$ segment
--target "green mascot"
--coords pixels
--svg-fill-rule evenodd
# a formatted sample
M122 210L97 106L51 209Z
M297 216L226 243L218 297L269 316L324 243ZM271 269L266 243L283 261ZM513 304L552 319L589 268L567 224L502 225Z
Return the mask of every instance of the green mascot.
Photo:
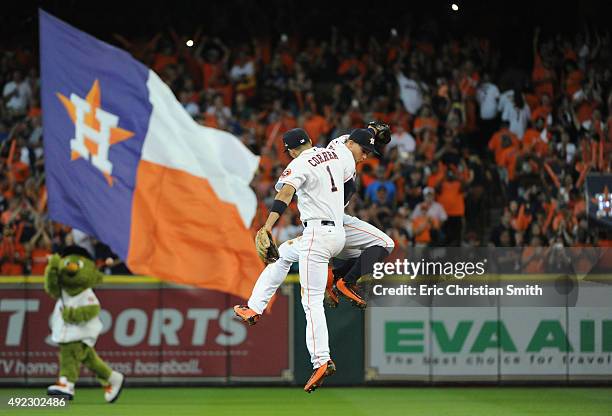
M59 344L60 371L58 381L53 385L48 387L48 395L62 396L72 400L75 393L74 385L79 376L82 363L93 372L104 387L104 399L111 404L118 398L124 383L124 376L110 368L97 354L94 348L96 340L102 329L102 323L99 317L100 304L92 289L96 285L102 282L102 273L98 271L91 256L84 248L77 246L69 246L62 251L61 255L55 254L51 256L45 271L45 291L53 298L57 300L51 319L52 333L52 340Z

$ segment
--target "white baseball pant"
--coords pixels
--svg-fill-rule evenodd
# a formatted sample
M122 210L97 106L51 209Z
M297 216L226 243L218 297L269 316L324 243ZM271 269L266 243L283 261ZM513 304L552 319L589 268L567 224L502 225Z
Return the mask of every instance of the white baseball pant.
M344 247L345 235L343 225L321 225L319 220L309 220L299 243L299 273L302 292L302 304L306 319L306 344L311 357L313 368L317 368L326 363L330 358L328 332L324 310L324 295L327 283L327 273L329 261L340 253Z
M279 246L279 260L267 266L258 278L248 302L248 306L257 313L262 314L273 295L286 278L292 263L299 261L299 242L304 237L300 236L285 242ZM345 214L343 220L346 239L343 250L337 257L343 259L357 258L364 249L375 246L386 247L390 254L394 247L394 242L389 236L372 225L358 218Z

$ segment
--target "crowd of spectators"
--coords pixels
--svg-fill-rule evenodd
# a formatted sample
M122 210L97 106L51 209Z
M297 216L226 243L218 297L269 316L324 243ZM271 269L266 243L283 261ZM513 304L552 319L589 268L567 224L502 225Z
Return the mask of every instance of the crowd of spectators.
M254 38L249 42L227 44L220 39L208 37L200 31L188 38L171 31L146 39L114 36L116 43L158 73L173 91L184 109L200 124L230 131L262 159L252 185L260 203L252 228L260 228L274 196L274 183L289 161L279 138L285 130L303 126L316 146L325 146L330 140L376 119L391 125L392 139L381 158L372 157L358 166L359 189L346 211L388 232L400 250L413 246L445 245L450 246L597 246L601 243L599 230L588 227L584 194L585 176L592 172L610 172L612 161L612 47L609 31L585 30L569 35L545 34L534 28L532 67L504 68L497 46L485 37L452 38L430 32L393 30L387 38L345 36L334 29L326 40L281 35L278 39ZM0 203L2 238L0 245L0 274L41 274L50 251L75 241L87 244L102 266L112 254L104 244L47 218L38 57L27 49L0 50ZM299 235L302 230L294 203L273 232L279 243Z

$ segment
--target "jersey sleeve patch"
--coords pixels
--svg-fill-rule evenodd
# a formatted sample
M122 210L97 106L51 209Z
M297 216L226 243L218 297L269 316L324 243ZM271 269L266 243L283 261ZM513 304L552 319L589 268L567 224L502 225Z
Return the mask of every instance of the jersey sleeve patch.
M306 180L306 170L297 160L293 160L287 167L280 176L276 185L275 188L279 192L284 184L288 184L292 186L296 191L301 187Z

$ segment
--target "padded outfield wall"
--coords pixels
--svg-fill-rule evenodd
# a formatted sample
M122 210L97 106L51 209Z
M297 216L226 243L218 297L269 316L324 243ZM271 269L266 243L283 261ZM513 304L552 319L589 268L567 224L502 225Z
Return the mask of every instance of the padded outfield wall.
M339 372L325 383L332 385L346 385L402 383L430 384L443 382L508 384L529 382L570 384L583 382L608 383L612 381L612 286L606 283L581 290L581 296L589 301L582 305L579 296L571 305L550 307L458 307L428 306L374 307L361 311L344 302L336 309L326 311L332 354ZM101 302L104 328L96 346L100 355L116 369L127 374L130 384L206 384L225 385L248 384L302 384L312 372L304 342L305 321L301 307L299 286L294 275L282 287L269 313L254 327L247 327L233 318L232 306L241 300L219 292L168 285L151 278L135 276L110 276L96 292ZM50 341L49 317L54 303L43 291L41 277L2 277L0 285L0 385L42 385L55 380L58 368L56 347ZM83 368L81 382L96 384L92 374Z

